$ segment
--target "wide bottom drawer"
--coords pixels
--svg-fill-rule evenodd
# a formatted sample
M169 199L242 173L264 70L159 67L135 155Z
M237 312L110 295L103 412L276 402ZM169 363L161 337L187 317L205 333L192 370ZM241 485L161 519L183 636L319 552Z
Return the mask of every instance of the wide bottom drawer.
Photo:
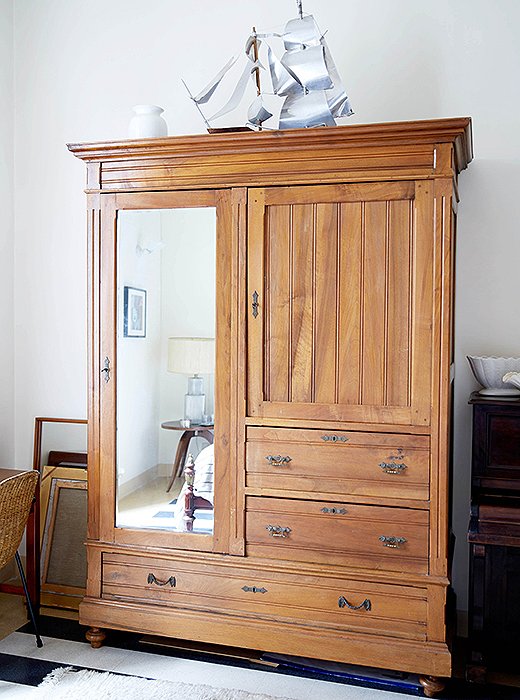
M372 583L333 577L270 573L256 569L229 565L200 564L194 565L186 561L175 561L106 553L103 557L102 598L116 600L145 601L149 604L173 606L188 609L226 612L231 615L277 620L294 621L314 627L326 627L415 639L426 639L427 601L427 590L420 587Z

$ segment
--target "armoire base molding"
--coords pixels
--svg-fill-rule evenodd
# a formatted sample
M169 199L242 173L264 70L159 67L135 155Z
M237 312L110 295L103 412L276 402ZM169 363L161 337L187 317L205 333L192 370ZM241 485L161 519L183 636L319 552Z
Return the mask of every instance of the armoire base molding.
M394 638L386 638L358 634L350 635L327 629L311 629L303 625L289 624L283 625L279 622L248 618L244 619L207 611L202 613L151 605L85 598L80 607L80 623L96 628L107 628L139 633L189 639L195 641L315 658L336 662L378 667L421 674L427 676L451 677L451 655L446 643L417 642Z

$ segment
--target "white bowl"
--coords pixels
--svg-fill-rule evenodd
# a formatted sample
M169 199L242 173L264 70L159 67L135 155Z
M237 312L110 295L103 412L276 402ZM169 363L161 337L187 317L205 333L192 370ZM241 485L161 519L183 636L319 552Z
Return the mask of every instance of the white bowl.
M467 356L468 361L475 377L484 388L478 392L482 395L499 396L516 396L520 395L520 390L510 383L504 383L502 377L508 372L520 372L520 358L508 357L510 358L489 356Z

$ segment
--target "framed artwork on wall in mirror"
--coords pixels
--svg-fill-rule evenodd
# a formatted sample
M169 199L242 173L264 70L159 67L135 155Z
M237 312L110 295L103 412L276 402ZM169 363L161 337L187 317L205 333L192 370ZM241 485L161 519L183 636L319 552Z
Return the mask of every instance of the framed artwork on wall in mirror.
M124 289L124 314L123 333L124 337L146 337L146 290L125 286Z

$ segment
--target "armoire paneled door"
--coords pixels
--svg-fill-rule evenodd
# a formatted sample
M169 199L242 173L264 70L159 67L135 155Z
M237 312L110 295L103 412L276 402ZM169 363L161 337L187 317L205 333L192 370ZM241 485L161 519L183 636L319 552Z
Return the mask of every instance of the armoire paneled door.
M453 373L453 274L459 174L472 160L471 120L465 118L272 132L231 133L71 145L69 150L86 162L89 245L89 505L87 593L79 612L92 646L100 646L109 628L417 673L428 697L438 694L452 670L448 635L450 420Z
M341 185L254 189L249 192L249 298L256 311L249 315L248 331L249 347L248 414L254 417L398 424L424 426L430 423L431 388L432 292L433 237L426 235L432 219L433 191L427 184L412 181Z

